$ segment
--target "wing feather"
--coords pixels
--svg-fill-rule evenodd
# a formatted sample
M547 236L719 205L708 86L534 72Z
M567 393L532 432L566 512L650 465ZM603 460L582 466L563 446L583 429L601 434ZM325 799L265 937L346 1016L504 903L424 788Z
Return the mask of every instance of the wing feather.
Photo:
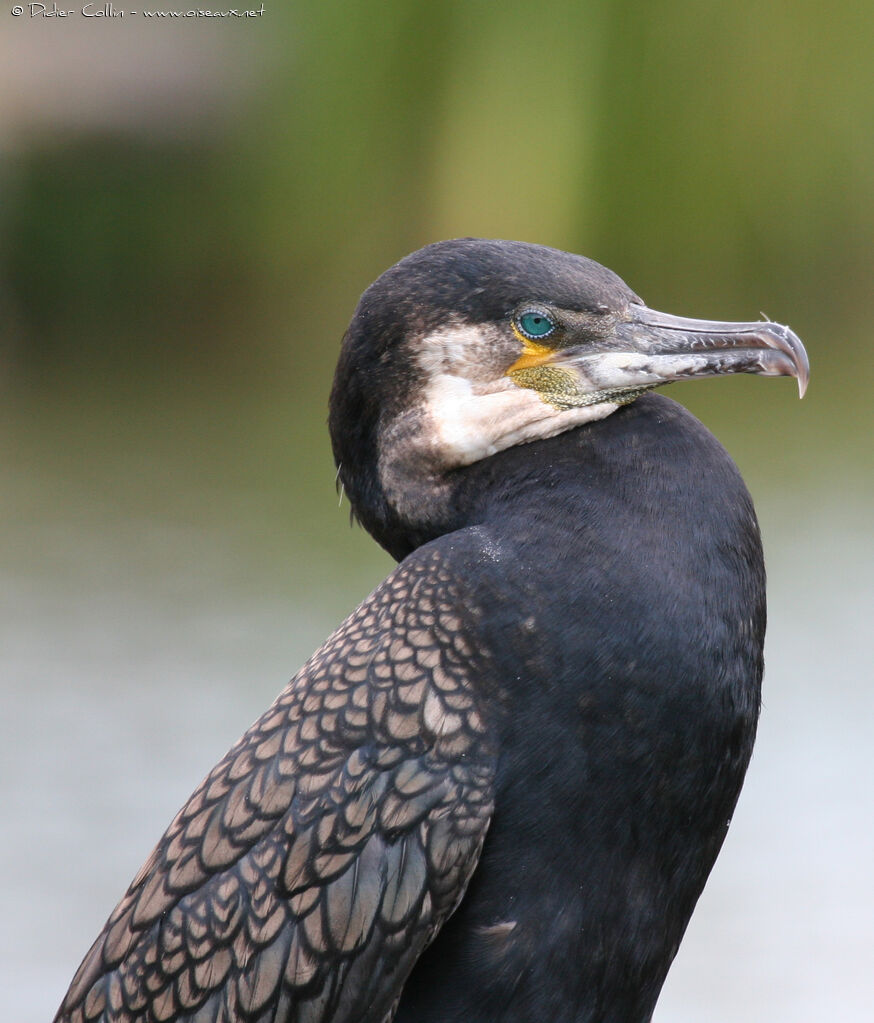
M288 1023L387 1023L413 962L457 904L474 869L491 815L495 755L477 697L477 679L490 668L464 631L451 576L434 545L410 556L316 653L275 702L210 773L175 818L82 963L55 1023L118 1023L247 1019Z

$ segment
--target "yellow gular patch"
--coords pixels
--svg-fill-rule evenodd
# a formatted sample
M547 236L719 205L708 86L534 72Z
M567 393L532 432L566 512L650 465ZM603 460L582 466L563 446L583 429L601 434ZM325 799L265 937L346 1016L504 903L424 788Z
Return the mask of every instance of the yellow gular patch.
M514 335L523 343L523 354L512 364L506 372L507 377L518 371L539 366L553 358L555 350L545 345L540 344L526 337L513 326Z

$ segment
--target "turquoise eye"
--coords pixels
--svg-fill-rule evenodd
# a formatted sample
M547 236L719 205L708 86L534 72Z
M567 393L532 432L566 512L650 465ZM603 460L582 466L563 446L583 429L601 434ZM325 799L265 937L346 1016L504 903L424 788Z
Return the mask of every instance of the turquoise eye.
M553 332L556 326L555 321L543 311L537 310L528 310L519 315L517 322L520 329L527 337L534 339L544 338Z

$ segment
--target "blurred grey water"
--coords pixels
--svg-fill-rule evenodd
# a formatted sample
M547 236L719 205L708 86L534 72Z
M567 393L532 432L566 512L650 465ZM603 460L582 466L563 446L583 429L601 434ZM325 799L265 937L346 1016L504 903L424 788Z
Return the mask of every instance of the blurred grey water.
M391 565L362 532L348 528L348 509L338 507L323 423L267 416L262 399L212 398L200 405L168 397L94 410L85 391L65 398L24 397L3 408L0 471L0 793L4 825L0 856L0 1019L28 1023L49 1020L88 945L174 812L207 770L268 703L300 664ZM756 753L726 846L700 902L656 1013L656 1021L868 1021L874 999L871 941L874 930L874 859L871 650L872 589L871 482L840 463L840 453L818 452L820 469L801 480L770 479L766 466L749 471L762 522L771 582L765 702Z

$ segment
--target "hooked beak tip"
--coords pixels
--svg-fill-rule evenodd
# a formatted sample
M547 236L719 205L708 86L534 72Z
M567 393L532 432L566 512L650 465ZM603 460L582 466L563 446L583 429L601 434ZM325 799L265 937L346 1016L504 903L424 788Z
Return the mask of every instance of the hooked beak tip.
M793 371L792 375L796 376L799 392L799 399L803 399L808 386L810 366L806 351L797 335L789 328L783 325L775 324L778 341L776 347L783 351L790 359Z

